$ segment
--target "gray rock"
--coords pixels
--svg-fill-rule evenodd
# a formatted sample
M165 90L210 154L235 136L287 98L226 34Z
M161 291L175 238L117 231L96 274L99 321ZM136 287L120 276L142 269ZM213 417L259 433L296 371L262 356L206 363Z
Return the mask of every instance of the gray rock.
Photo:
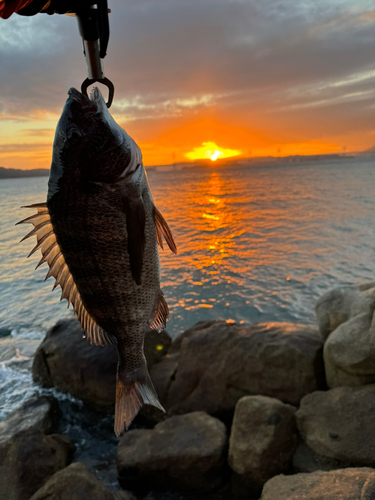
M78 462L73 464L54 474L43 487L38 490L29 500L115 500L114 496L105 486L92 475L83 464Z
M345 466L352 465L375 466L375 384L359 388L340 387L324 392L318 391L308 395L302 399L300 408L296 413L297 424L301 436L310 449L318 455L340 462Z
M322 341L317 329L310 326L286 323L265 323L249 326L241 326L220 321L200 322L184 333L173 343L169 352L170 358L165 358L152 369L154 380L160 375L158 384L164 388L162 400L166 405L170 413L184 413L201 410L229 421L232 416L236 402L243 396L260 394L278 398L284 402L296 405L305 394L325 386L322 356Z
M118 448L117 460L120 483L127 488L141 488L156 489L209 491L218 487L222 482L222 473L227 450L227 443L226 428L222 422L202 412L196 412L188 414L172 417L156 425L153 430L130 430L121 438Z
M0 475L1 479L0 500L29 500L32 495L54 474L68 465L74 452L75 448L68 437L55 434L45 435L39 430L30 432L24 431L18 433L10 439L0 443Z
M356 386L370 384L375 382L375 320L373 311L366 313L362 313L355 316L335 329L329 336L324 348L324 361L328 386L331 388L342 386Z
M319 327L323 337L327 339L324 348L324 361L328 387L332 388L340 386L355 386L375 383L375 321L374 317L375 303L375 283L369 283L358 287L342 287L332 290L321 297L317 303L316 310Z
M91 346L87 340L82 338L82 332L76 319L61 320L47 333L46 337L38 349L33 364L33 377L34 381L46 387L55 387L62 392L69 393L88 404L99 408L112 410L115 398L115 384L117 365L117 352L114 346L101 347ZM166 331L159 334L148 330L145 339L145 354L150 366L165 355L171 341Z
M350 468L327 472L320 471L309 474L303 473L290 476L279 475L269 480L265 485L262 493L261 500L372 500L375 496L375 470L368 468Z
M237 484L242 482L244 487L248 486L254 489L259 489L269 478L286 471L290 467L293 455L297 445L297 431L294 416L296 408L283 403L277 399L264 396L249 396L240 399L236 406L231 430L228 461L230 467L236 473L235 480Z
M365 312L368 312L371 307L371 300L363 292L375 287L375 283L370 283L366 286L358 287L353 286L339 287L333 289L327 292L322 296L318 300L315 308L319 329L324 340L326 340L330 333L336 329L340 325L352 317Z
M41 397L34 397L27 401L8 415L6 419L0 423L0 443L3 443L22 431L41 431L42 433L49 434L57 431L58 420L60 414L58 402L55 398L43 396Z

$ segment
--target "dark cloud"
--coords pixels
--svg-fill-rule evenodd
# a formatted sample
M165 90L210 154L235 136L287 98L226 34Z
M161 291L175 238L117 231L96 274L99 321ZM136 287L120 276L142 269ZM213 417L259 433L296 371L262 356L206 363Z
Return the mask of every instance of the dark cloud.
M257 118L260 127L269 123L271 114L276 128L278 120L294 122L307 114L317 120L328 114L334 109L340 116L340 128L344 118L348 127L361 120L367 125L367 112L375 77L373 57L375 42L374 17L371 2L367 0L308 1L280 0L245 1L223 0L113 0L110 4L111 37L107 57L104 61L106 74L116 85L114 112L129 120L154 119L192 115L214 108L219 112L235 117L245 125ZM64 102L67 89L71 86L79 87L86 74L81 44L75 20L64 16L41 16L25 19L16 16L1 22L0 49L0 111L3 116L23 116L41 109L58 114Z

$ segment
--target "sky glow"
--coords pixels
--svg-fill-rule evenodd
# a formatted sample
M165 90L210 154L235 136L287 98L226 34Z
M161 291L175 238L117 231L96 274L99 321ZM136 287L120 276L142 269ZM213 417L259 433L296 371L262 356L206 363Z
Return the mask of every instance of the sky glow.
M205 143L215 143L216 148L207 147L219 161L224 150L239 151L241 156L333 153L367 150L375 145L374 107L375 87L375 9L371 0L318 0L314 2L285 0L266 0L262 2L235 0L159 0L109 0L111 32L108 54L104 61L105 74L115 83L115 98L111 111L115 118L140 145L146 165L187 161ZM75 18L40 14L30 19L15 15L0 23L0 166L20 168L49 168L54 130L70 87L79 88L87 73Z

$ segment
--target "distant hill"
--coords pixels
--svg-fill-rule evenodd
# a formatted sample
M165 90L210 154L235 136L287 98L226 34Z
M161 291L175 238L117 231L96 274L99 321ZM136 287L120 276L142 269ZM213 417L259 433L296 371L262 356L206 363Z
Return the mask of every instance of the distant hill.
M374 157L375 155L375 146L372 147L364 151L357 153L359 156L364 157Z
M14 178L29 177L33 177L48 176L49 174L49 169L41 169L25 170L8 168L0 167L0 179Z

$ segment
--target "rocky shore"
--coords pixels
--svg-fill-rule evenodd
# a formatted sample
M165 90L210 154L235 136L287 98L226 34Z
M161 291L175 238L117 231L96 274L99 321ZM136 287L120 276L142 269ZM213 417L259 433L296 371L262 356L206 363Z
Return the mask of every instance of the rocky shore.
M138 499L277 500L369 500L375 497L375 325L373 318L375 307L375 282L360 286L335 289L322 296L316 306L318 328L307 325L286 323L264 323L246 326L217 321L200 322L172 342L167 333L146 332L145 351L152 379L167 413L148 407L143 409L130 429L118 441L113 434L114 390L117 358L115 349L90 346L83 338L77 320L61 320L48 333L36 351L32 366L33 377L39 392L10 414L0 425L0 500L134 500ZM12 341L4 339L0 341L0 362L16 348ZM81 418L79 425L67 420L67 406ZM35 344L19 341L18 352L35 350ZM95 444L87 449L87 440ZM105 443L105 453L99 443Z

